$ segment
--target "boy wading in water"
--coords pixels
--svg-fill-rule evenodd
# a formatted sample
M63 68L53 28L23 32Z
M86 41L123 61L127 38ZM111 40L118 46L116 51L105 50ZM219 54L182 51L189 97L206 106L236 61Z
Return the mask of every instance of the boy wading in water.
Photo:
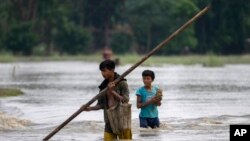
M152 83L154 80L155 76L153 71L149 70L144 70L146 71L143 71L142 75L144 86L143 86L136 91L137 101L137 108L141 108L141 111L139 116L140 126L142 128L149 128L147 127L155 128L159 127L160 121L159 123L158 112L157 106L160 106L161 105L162 95L162 90L152 84Z
M100 85L99 87L100 91L107 87L108 87L108 90L106 94L98 99L98 101L96 105L92 107L87 107L84 111L89 111L103 109L104 111L105 130L104 135L104 139L105 141L109 141L115 139L132 139L132 136L131 129L125 129L118 134L115 134L112 130L111 125L109 120L107 111L112 107L117 106L120 102L123 103L128 103L129 99L129 91L127 83L128 82L124 79L117 84L115 85L113 81L120 76L115 71L115 65L114 61L108 60L106 60L101 63L100 62L99 68L104 79L104 80ZM125 117L130 117L131 118L131 116L127 116ZM119 117L114 117L117 118L121 118ZM131 119L127 120L131 121Z

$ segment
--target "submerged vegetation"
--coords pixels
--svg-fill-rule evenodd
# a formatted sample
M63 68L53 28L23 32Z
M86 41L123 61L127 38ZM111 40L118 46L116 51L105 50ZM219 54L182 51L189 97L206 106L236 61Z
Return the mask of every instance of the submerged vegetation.
M12 88L0 88L0 97L16 96L22 95L23 93L21 90Z

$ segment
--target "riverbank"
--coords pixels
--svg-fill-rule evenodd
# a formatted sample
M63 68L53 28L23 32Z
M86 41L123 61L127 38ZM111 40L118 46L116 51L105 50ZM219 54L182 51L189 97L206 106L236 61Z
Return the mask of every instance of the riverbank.
M18 89L8 88L0 88L0 98L3 97L14 96L18 96L23 94L23 92L22 91Z
M225 64L250 64L250 54L242 55L237 55L221 56L210 54L206 55L196 55L174 56L153 56L149 58L145 63L144 61L144 65L151 65L172 64L180 64L187 65L198 64L202 64L205 66L221 66ZM20 62L39 61L37 62L46 61L85 61L94 62L98 62L102 61L101 54L85 55L78 55L72 56L66 55L60 56L56 55L52 56L33 56L27 57L21 56L5 55L7 54L3 55L0 55L0 63L13 62ZM133 64L138 61L144 56L141 55L131 54L128 54L124 55L116 55L115 58L119 58L121 64Z

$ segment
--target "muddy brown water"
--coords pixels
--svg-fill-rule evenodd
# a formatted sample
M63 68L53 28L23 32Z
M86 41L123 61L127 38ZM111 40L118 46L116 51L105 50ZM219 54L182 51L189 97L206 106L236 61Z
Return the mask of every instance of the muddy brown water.
M133 140L179 141L184 140L200 141L207 140L229 140L229 124L250 124L250 65L225 65L224 67L212 68L203 67L202 65L192 65L188 66L178 65L163 65L161 66L139 67L127 77L130 93L132 108L132 123ZM19 88L24 92L23 96L4 98L0 98L0 141L38 141L43 139L46 135L78 109L81 105L85 103L98 93L97 87L102 79L97 63L93 63L76 61L69 61L65 62L28 62L8 63L0 64L0 87L10 87ZM141 73L145 69L150 69L156 72L156 78L154 84L160 86L163 90L164 97L161 108L159 106L159 116L161 123L161 127L155 130L147 129L143 130L139 128L138 116L140 111L136 107L136 99L135 92L138 87L142 86ZM50 140L59 141L63 140L76 141L88 141L103 140L103 115L102 111L96 111L94 112L84 112L58 133ZM116 71L121 74L132 65L118 66Z

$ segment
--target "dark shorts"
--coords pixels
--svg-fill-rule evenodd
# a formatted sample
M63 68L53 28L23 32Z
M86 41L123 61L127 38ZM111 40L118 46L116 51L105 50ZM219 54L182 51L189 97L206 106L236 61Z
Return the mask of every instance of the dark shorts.
M159 123L159 118L158 117L154 118L149 118L139 117L140 123L140 127L143 128L149 128L147 127L155 128L159 127L160 121Z

